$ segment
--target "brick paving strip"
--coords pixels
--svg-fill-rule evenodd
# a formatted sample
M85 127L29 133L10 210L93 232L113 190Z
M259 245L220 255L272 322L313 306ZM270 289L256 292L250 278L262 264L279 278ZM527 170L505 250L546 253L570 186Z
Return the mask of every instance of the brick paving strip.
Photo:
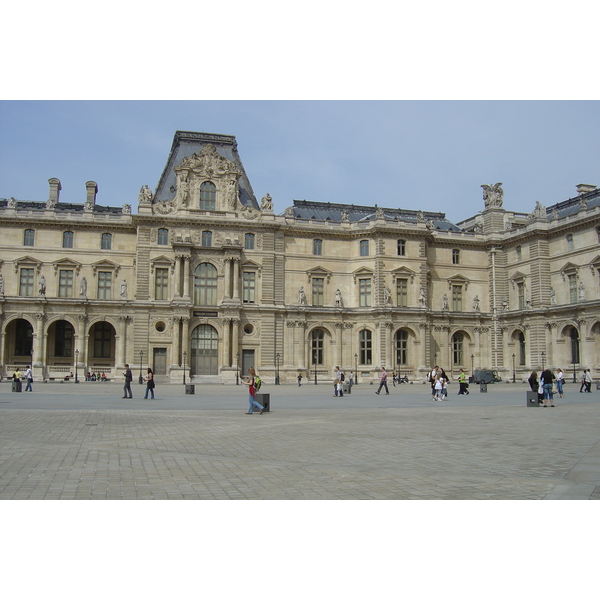
M51 410L14 408L16 401L0 410L0 499L600 499L600 431L597 404L575 404L549 409L530 410L521 406L409 406L314 410L288 408L263 415L244 416L242 402L239 410L151 410L145 409Z

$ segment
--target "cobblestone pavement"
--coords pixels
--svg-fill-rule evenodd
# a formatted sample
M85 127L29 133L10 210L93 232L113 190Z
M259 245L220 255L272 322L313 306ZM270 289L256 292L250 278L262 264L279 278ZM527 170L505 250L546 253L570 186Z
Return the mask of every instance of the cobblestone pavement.
M554 408L529 410L524 404L524 386L499 386L487 394L474 394L440 403L432 402L425 386L397 386L389 396L374 396L373 387L354 388L354 394L332 399L329 386L268 386L274 410L262 415L245 415L246 397L240 387L203 386L196 396L184 396L180 387L158 386L156 401L121 400L119 384L100 384L80 387L38 384L32 394L13 394L7 386L0 389L0 499L600 499L600 394L569 394Z

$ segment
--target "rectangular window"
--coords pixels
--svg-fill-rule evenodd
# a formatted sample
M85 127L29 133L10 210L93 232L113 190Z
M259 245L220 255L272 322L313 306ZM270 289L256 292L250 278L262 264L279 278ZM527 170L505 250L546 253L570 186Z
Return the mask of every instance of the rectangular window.
M19 296L33 296L34 272L34 268L22 268L20 272L20 285Z
M324 306L324 278L312 278L312 306Z
M462 285L452 285L452 291L453 311L458 312L462 312Z
M361 240L360 243L360 256L369 256L369 240Z
M359 306L364 307L371 307L371 279L369 278L367 279L359 279Z
M577 275L573 274L568 275L569 285L570 303L577 303Z
M243 303L255 303L255 298L256 272L243 272L243 290Z
M248 250L253 250L255 246L255 235L251 233L247 233L246 235L245 233L245 249Z
M314 239L316 240L313 240L313 255L322 255L322 240L318 239Z
M516 257L517 261L521 261L522 259L522 250L521 246L517 246L516 249Z
M396 284L397 282L397 306L402 307L407 307L408 305L407 297L408 279L397 279Z
M523 283L518 283L517 285L518 299L518 306L520 310L524 309L525 307L525 284Z
M212 244L212 232L208 231L203 231L202 234L202 238L201 245L204 247L210 247Z
M34 230L30 229L26 229L24 233L24 246L34 246L34 240L35 234Z
M157 241L158 245L168 245L168 229L164 228L159 228L158 231L158 237Z
M58 296L62 298L71 298L73 295L73 270L59 270L59 283Z
M106 250L110 250L112 247L112 234L108 233L103 233L101 237L101 249Z
M460 264L460 250L457 249L453 249L452 252L452 264L456 265Z
M397 252L398 256L405 256L406 254L406 241L404 240L398 240L397 243Z
M98 272L98 293L97 298L103 300L111 300L111 290L112 272Z
M566 238L567 240L567 247L568 251L573 251L574 249L574 241L573 236L572 234L568 234Z
M74 236L73 232L69 231L65 231L64 233L63 231L63 248L73 248L73 242Z
M169 278L168 273L168 268L155 268L155 300L168 300L168 282Z

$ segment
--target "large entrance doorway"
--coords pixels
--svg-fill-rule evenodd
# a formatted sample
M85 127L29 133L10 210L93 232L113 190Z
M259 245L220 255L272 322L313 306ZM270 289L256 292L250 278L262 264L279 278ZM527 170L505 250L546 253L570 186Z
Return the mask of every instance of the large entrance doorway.
M153 348L153 370L155 375L166 375L166 362L167 352L166 348Z
M192 332L191 339L190 376L203 375L218 375L218 334L214 327L207 324L197 326Z

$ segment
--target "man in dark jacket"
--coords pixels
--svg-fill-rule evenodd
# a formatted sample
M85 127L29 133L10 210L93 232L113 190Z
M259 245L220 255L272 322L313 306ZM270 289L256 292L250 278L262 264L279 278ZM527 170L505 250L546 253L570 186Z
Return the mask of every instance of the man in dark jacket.
M132 372L129 366L129 364L125 364L125 370L123 374L125 378L124 390L124 394L123 399L132 398L131 384L133 377Z

